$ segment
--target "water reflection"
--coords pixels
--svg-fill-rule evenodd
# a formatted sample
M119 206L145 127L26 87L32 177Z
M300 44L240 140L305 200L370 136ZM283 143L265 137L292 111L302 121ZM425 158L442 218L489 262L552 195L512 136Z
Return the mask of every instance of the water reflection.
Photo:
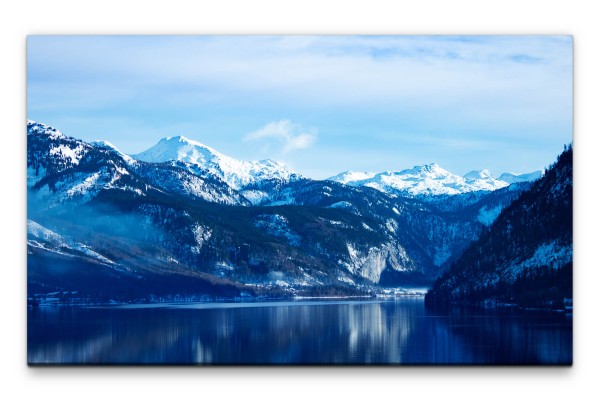
M519 364L570 363L572 356L572 323L566 316L539 312L481 311L457 308L442 312L433 312L426 310L421 299L409 299L381 302L321 302L206 305L163 305L159 307L109 308L39 308L28 311L28 358L30 363L51 364L266 364L277 363L312 364L388 364Z

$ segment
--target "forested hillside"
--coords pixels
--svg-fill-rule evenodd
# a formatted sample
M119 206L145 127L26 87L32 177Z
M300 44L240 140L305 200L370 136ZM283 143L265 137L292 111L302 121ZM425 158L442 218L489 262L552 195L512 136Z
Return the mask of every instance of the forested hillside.
M446 304L453 301L510 303L524 306L562 308L572 297L573 221L573 147L568 146L542 178L510 205L504 209L496 220L456 261L436 282L426 297L427 304Z

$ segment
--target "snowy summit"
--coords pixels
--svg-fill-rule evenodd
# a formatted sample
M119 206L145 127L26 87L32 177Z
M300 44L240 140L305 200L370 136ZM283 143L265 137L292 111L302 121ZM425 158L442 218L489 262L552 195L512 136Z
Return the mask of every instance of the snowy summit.
M238 160L222 154L214 149L201 143L181 136L163 138L153 147L141 153L131 156L135 159L151 163L180 162L185 163L192 172L204 172L216 176L225 182L231 187L236 190L253 183L264 180L277 180L288 181L300 177L281 163L271 160L253 161L249 162Z
M366 186L374 188L386 193L400 193L412 196L453 195L479 191L493 191L507 186L514 182L531 181L540 177L534 173L526 174L519 176L520 180L514 179L510 181L495 178L488 170L474 170L463 176L456 175L444 169L434 162L430 164L422 165L400 171L388 171L375 174L371 173L347 172L339 174L328 179L355 187ZM504 173L502 177L508 176Z
M533 172L525 174L521 174L519 175L511 173L504 173L498 178L501 180L506 182L510 184L518 182L524 182L535 181L543 176L543 171L538 170Z

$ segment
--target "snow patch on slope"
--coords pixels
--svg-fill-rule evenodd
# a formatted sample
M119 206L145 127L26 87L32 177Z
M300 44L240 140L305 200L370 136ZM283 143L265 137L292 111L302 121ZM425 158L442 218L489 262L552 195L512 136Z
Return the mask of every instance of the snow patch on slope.
M80 159L85 155L85 151L84 147L80 144L74 148L71 148L65 145L61 144L50 149L50 155L62 157L64 160L68 160L71 164L75 165L79 164Z
M210 228L196 224L192 228L193 235L196 242L196 245L191 248L192 253L196 254L200 254L200 252L204 244L210 239L212 235L212 231Z
M514 281L521 274L526 271L545 267L548 268L557 269L569 262L572 261L572 246L566 246L555 241L553 241L539 246L531 257L521 262L508 267L505 274L510 281Z
M259 190L244 190L239 193L243 196L255 206L259 205L264 201L269 199L269 195L267 192Z

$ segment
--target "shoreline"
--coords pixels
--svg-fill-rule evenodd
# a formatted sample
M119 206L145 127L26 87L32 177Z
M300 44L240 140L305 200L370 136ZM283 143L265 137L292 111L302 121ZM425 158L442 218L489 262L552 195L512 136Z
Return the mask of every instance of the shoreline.
M234 305L247 305L270 304L282 303L299 304L305 303L310 304L337 304L347 302L358 302L362 301L368 303L385 302L400 298L420 298L424 299L424 293L412 293L398 294L353 295L345 296L303 296L281 297L255 297L251 298L245 297L204 299L192 299L184 300L170 299L151 301L153 300L140 300L122 301L120 302L113 300L106 302L55 302L53 299L48 302L40 302L34 305L28 301L28 309L47 308L74 307L132 307L136 306L145 307L164 307L176 305L184 306L187 305L223 305L227 304Z

